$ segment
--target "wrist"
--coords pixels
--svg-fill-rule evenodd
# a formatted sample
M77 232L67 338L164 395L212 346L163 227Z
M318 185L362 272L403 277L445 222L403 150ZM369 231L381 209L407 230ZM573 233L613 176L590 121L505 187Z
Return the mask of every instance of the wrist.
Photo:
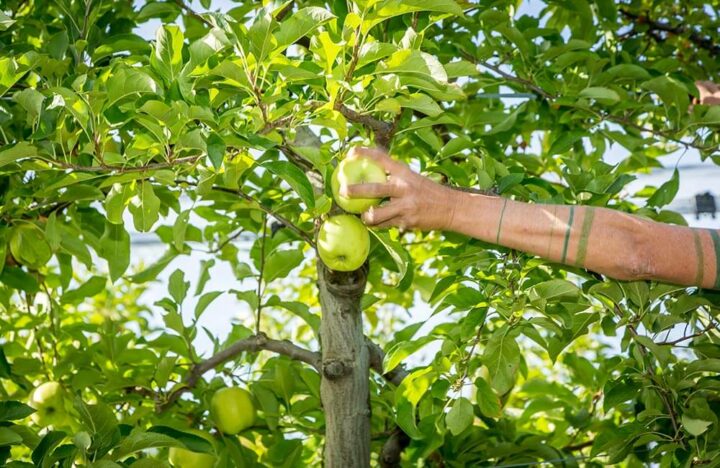
M445 186L442 189L444 193L442 198L444 202L442 203L440 216L440 220L438 228L441 230L456 231L458 230L457 223L461 212L462 196L466 194L462 192Z

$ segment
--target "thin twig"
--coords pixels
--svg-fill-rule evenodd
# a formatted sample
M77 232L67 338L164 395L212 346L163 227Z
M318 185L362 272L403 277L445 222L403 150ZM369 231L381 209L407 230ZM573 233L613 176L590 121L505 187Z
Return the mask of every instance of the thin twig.
M187 15L192 17L203 23L212 29L214 26L212 23L200 15L187 5L181 0L174 0L177 5L183 10L185 11Z
M680 36L689 32L687 36L690 41L698 47L707 51L714 57L720 56L720 45L715 44L712 38L701 35L695 31L682 24L675 26L667 22L663 22L651 19L647 14L640 14L631 12L623 8L618 9L622 15L638 24L644 24L648 26L651 31L661 31ZM655 36L657 41L659 36Z
M300 361L308 364L317 370L321 368L321 358L320 354L298 346L289 341L272 339L261 333L238 341L207 359L193 366L184 381L184 385L173 391L163 403L157 406L156 411L161 412L169 408L184 393L195 387L200 379L205 373L245 352L257 352L263 350L269 351L286 356L294 360Z
M152 170L170 168L188 163L195 163L205 155L188 156L171 161L152 163L140 166L122 166L110 165L88 166L82 166L55 160L46 160L49 164L58 166L64 169L69 169L78 172L112 172L120 174L126 173L147 171Z
M715 322L711 322L709 325L702 330L690 335L684 336L676 340L659 342L656 344L661 345L667 345L672 346L685 341L701 336L712 330L717 328L717 324Z
M261 243L259 275L258 274L257 289L257 309L255 329L256 335L260 335L261 314L263 305L262 296L263 291L262 286L265 264L265 249L267 229L267 212L263 218L262 238Z

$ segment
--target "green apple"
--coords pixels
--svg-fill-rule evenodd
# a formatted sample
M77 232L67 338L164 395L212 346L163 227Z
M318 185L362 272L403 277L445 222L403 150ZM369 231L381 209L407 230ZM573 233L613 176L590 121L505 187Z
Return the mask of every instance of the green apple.
M387 176L383 167L371 159L366 157L356 157L343 160L338 164L333 173L331 180L331 186L334 198L337 204L343 209L348 212L357 214L365 211L372 206L380 204L381 199L377 198L354 198L344 197L340 195L340 187L350 185L368 183L383 183L387 181Z
M40 426L54 426L54 427L67 425L69 421L67 410L68 399L65 391L58 382L46 382L35 388L31 395L28 404L37 411L31 415L34 423Z
M169 449L169 461L172 466L179 468L212 468L215 464L217 459L214 455L206 453L197 453L186 449L175 447Z
M255 416L255 408L252 400L251 395L248 391L238 387L229 387L218 390L211 399L210 406L210 414L217 427L221 432L232 435L236 434L250 427L254 424Z
M339 215L328 218L322 225L318 233L317 247L320 258L330 269L338 271L354 271L362 266L369 254L370 240L368 230L359 218L353 215Z

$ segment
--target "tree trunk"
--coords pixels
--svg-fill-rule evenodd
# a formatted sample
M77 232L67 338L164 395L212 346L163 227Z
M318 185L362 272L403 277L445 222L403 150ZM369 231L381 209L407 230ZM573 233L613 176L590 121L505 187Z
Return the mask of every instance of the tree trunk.
M326 422L324 460L324 465L329 468L363 468L370 465L370 436L369 375L369 355L364 336L360 303L367 281L367 264L357 271L348 273L331 271L318 260L318 282L322 312L320 335L322 359L321 399Z

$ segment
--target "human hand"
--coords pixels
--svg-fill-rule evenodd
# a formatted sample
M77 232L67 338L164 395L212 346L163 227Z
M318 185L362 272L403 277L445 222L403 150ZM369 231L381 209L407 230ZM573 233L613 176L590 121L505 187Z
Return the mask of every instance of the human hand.
M387 183L359 184L340 187L340 193L344 196L359 198L389 198L389 201L379 206L372 207L361 216L367 225L381 227L397 226L395 227L426 230L447 229L451 226L455 212L456 198L459 193L412 171L408 166L391 158L386 152L380 149L356 147L350 150L347 158L368 157L383 167L389 176Z
M703 105L720 105L720 86L716 84L711 81L696 81L695 84L700 94L700 96L696 103Z

